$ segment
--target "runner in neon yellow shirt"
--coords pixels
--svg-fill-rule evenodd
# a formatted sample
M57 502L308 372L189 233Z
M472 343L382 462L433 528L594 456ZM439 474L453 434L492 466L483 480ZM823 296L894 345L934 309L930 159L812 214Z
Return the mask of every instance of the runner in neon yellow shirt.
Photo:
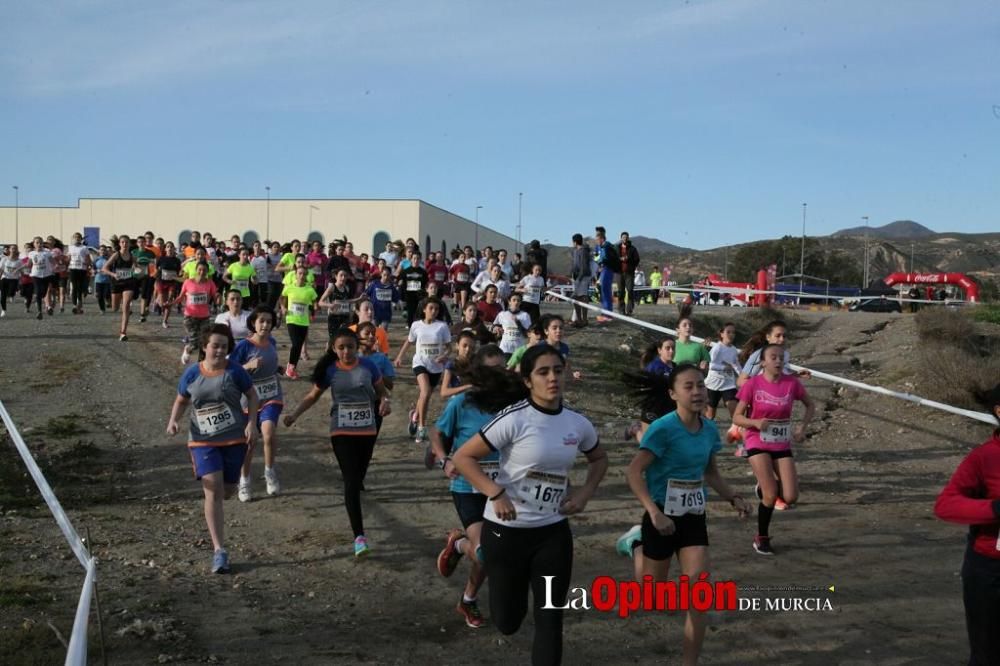
M251 293L250 284L256 284L256 272L253 266L249 262L249 256L247 248L242 248L239 253L239 261L228 266L222 279L234 289L239 291L245 302L249 303Z

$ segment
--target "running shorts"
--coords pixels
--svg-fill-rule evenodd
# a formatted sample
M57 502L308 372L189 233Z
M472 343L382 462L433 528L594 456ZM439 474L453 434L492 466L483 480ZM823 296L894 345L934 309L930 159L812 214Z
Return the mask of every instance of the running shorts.
M465 530L471 525L480 522L484 520L483 515L488 498L484 495L479 493L466 493L452 492L453 501L461 523Z
M643 516L641 525L642 535L643 556L655 561L660 561L670 559L674 553L685 547L694 546L708 546L706 514L687 514L680 516L669 517L675 523L675 530L673 534L665 536L654 527L647 511Z
M204 476L217 472L222 471L225 484L236 484L240 481L241 470L248 448L246 444L237 444L225 446L211 446L189 447L191 457L194 470L195 478L200 480Z

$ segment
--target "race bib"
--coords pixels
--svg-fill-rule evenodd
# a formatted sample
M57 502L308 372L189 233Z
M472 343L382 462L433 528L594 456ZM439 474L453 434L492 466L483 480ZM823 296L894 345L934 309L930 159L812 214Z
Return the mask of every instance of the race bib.
M769 421L767 428L760 432L760 440L764 443L787 443L791 441L790 435L791 431L791 422L787 420L782 421Z
M376 288L375 291L376 300L382 302L388 302L392 300L392 290L388 288Z
M406 283L406 291L420 291L422 287L420 280L408 280Z
M417 344L417 356L430 359L435 359L440 356L442 352L442 348L440 344Z
M516 327L504 327L503 332L503 341L514 342L519 340L521 336L520 330Z
M461 283L466 283L470 281L470 277L468 273L457 273L455 277L455 281Z
M344 315L350 314L351 308L350 303L346 301L333 301L331 309L331 314Z
M188 294L188 304L193 306L196 305L208 305L208 293L195 293L193 294Z
M319 277L322 273L322 267L320 266L312 266L310 269L313 275Z
M177 277L177 271L167 270L161 270L161 280L166 281L175 281Z
M500 466L498 461L481 461L479 464L482 472L492 481L496 482L500 472Z
M704 513L706 501L702 479L692 481L686 480L668 479L667 489L664 507L664 513L669 516L681 516L689 513L700 514Z
M374 425L374 409L371 403L365 402L360 403L338 403L337 407L338 411L338 426L345 428L355 428L368 427Z
M537 304L540 302L541 296L541 287L527 287L525 294L525 300L530 303Z
M279 392L279 385L277 377L273 376L272 377L258 381L254 381L254 387L260 400L263 401L275 398Z
M527 504L537 507L538 512L557 512L564 497L568 484L567 476L561 475L531 471L519 482L516 493L518 501L522 504Z
M249 286L249 280L245 279L233 280L233 288L242 292L243 291L248 290Z
M71 259L69 265L69 269L80 270L84 268L84 264L83 260L82 255L77 254L75 255L71 255Z
M304 303L289 303L289 311L291 315L298 316L305 316L307 313L307 305Z
M443 282L445 281L447 276L446 272L442 271L439 271L435 273L434 280L437 282Z
M195 410L196 419L200 432L205 435L212 435L226 430L232 427L236 422L234 415L228 405L222 404L217 404L210 406Z
M117 268L115 271L115 275L116 279L121 280L127 280L132 278L134 274L133 268L130 267L126 268Z

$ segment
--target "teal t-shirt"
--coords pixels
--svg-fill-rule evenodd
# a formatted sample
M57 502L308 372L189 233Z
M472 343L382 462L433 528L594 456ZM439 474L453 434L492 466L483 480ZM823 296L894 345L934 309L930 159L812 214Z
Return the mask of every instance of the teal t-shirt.
M466 403L464 393L452 397L449 401L435 425L443 436L453 440L452 455L467 441L479 433L480 429L492 420L495 415L484 412ZM459 475L450 482L450 491L458 493L479 493L463 476ZM488 463L498 464L499 458L499 453L495 451L480 460L480 464L487 463L484 467L484 471L489 468Z
M652 422L642 439L639 448L649 450L656 458L645 471L646 487L654 501L660 506L664 506L668 480L696 481L703 478L704 471L711 457L722 448L717 427L714 421L702 417L699 432L690 433L674 411Z

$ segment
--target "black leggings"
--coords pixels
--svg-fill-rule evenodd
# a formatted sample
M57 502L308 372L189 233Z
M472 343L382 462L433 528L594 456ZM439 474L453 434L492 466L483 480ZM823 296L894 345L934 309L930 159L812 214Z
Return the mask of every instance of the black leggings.
M970 650L969 666L983 666L1000 664L1000 635L997 631L1000 626L1000 561L981 555L969 549L966 553L962 569L963 597Z
M89 278L87 271L79 269L70 269L70 280L72 288L72 303L74 307L82 307L84 298L87 294Z
M287 328L291 342L291 348L289 358L289 363L294 366L298 364L302 349L307 338L309 327L288 323Z
M12 299L17 292L17 289L19 280L16 278L12 279L4 279L0 280L0 310L6 310L8 297Z
M95 292L98 304L101 312L105 312L107 308L111 305L112 286L110 282L95 282Z
M50 285L54 278L50 276L42 278L36 277L32 277L32 281L34 286L34 291L35 299L37 303L39 312L41 312L43 308L43 302L47 295Z
M30 311L30 307L34 292L34 285L33 281L22 282L20 286L20 292L25 301L25 305L26 311Z
M563 612L558 609L543 610L547 597L545 576L551 576L551 599L554 606L563 606L569 589L573 555L573 542L568 520L538 528L512 528L485 520L482 532L481 542L489 583L491 619L504 635L515 634L527 613L528 593L530 587L533 598L535 629L532 651L532 664L536 666L561 663Z
M330 440L340 468L343 480L345 505L355 538L364 534L361 500L361 490L372 456L377 435L354 436L350 435L333 435Z

